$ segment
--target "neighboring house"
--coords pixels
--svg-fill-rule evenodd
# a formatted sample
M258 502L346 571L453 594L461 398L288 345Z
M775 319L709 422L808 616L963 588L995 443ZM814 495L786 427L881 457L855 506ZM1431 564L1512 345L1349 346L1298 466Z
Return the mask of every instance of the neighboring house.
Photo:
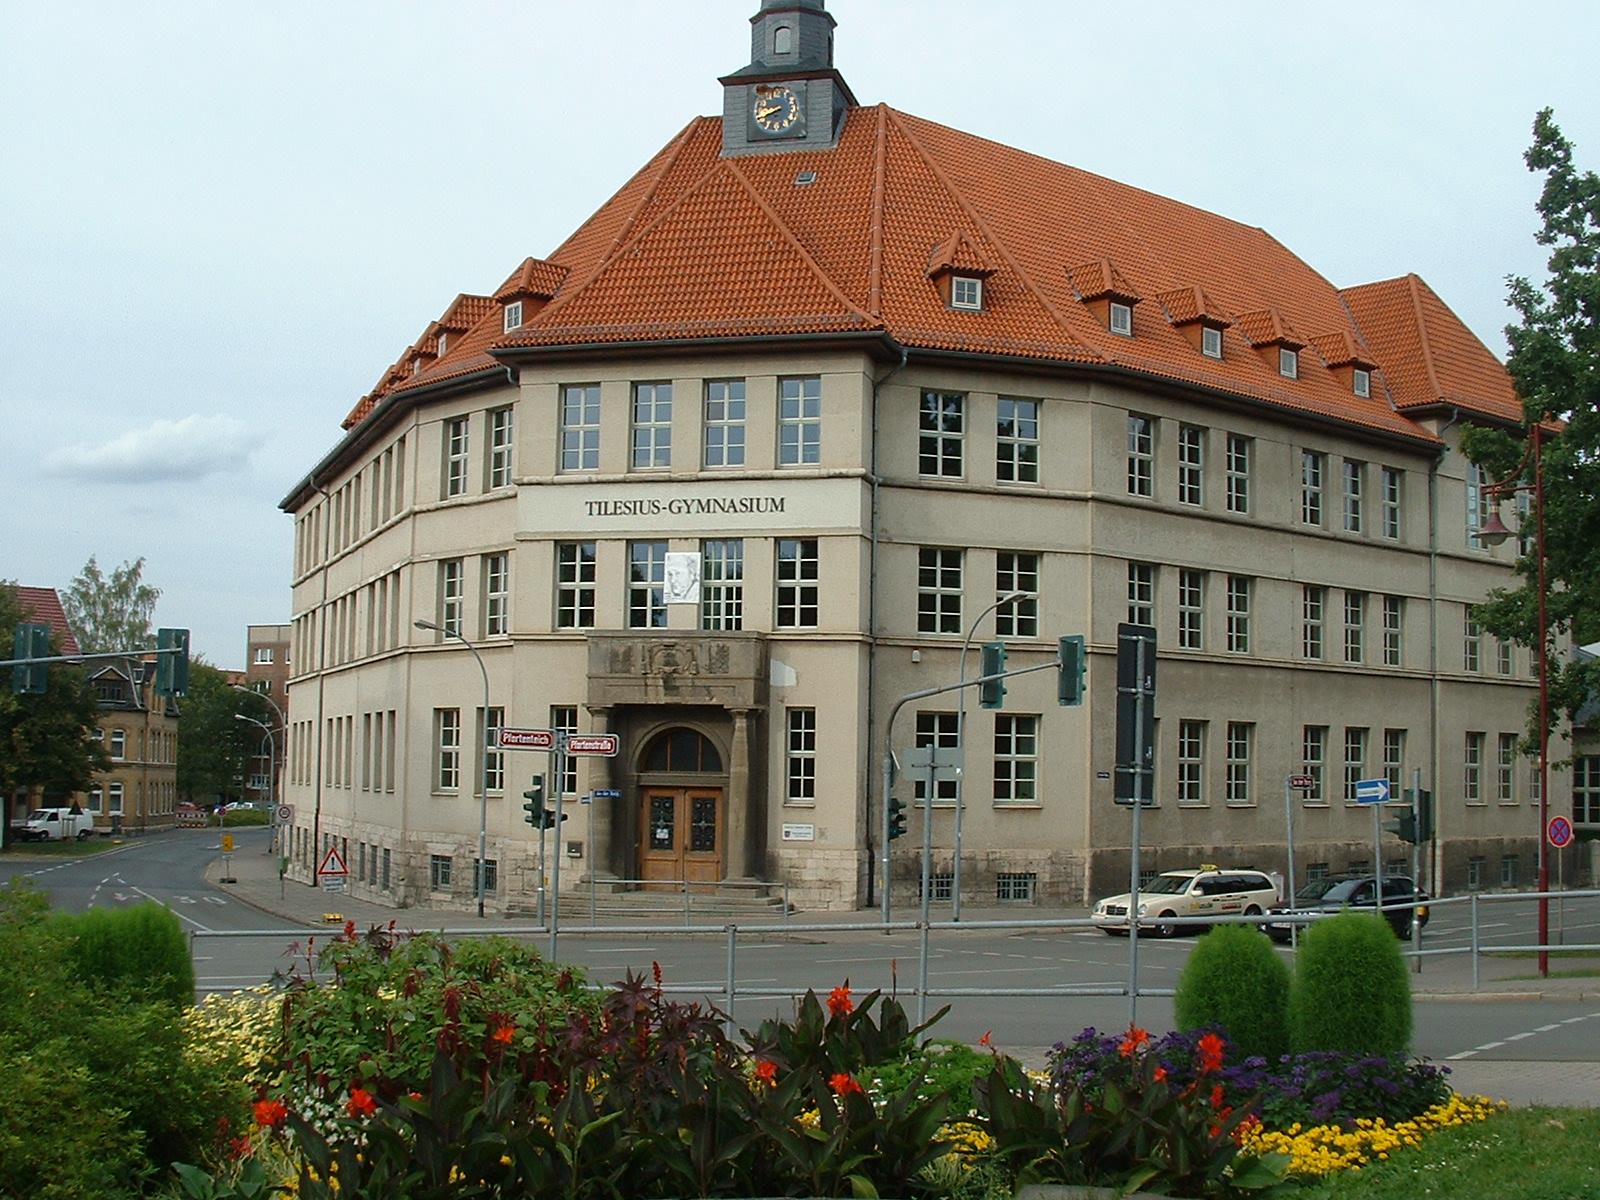
M111 761L110 769L96 776L83 804L96 815L97 827L115 833L140 833L171 828L175 823L179 701L155 694L155 656L142 659L132 657L89 663L87 669L103 710L97 733Z
M258 803L272 802L277 796L273 782L273 771L281 772L288 702L288 682L290 674L290 648L292 627L288 625L249 625L247 629L247 650L244 685L264 695L269 702L266 722L272 729L271 735L263 735L260 751L252 760L245 795L246 799Z
M568 805L558 841L569 887L782 880L804 908L853 908L882 893L882 773L886 749L966 744L963 780L933 783L934 897L954 887L957 786L962 790L961 889L973 902L1080 902L1127 886L1130 813L1112 800L1118 624L1157 629L1156 806L1143 817L1146 868L1286 866L1285 805L1293 805L1298 873L1371 870L1373 820L1355 784L1384 775L1398 791L1419 775L1439 801L1431 887L1533 882L1539 837L1533 765L1515 753L1535 675L1527 651L1487 639L1469 615L1491 588L1511 582L1515 548L1480 543L1488 482L1458 449L1466 421L1517 431L1523 411L1500 362L1416 275L1339 289L1263 230L854 97L833 62L833 21L819 0L766 0L752 22L752 62L725 78L722 118L695 118L547 259L525 259L492 295L460 295L353 408L338 442L281 503L295 519L290 730L284 797L295 805L291 869L302 879L338 843L355 893L396 904L464 905L474 896L481 790L487 795L487 896L501 907L532 893L538 844L519 799L537 772ZM978 674L978 642L1003 640L1011 667L1048 667L1064 634L1088 639L1087 702L1060 708L1051 671L1012 680L1000 711L946 693L910 703L886 731L901 698ZM557 781L546 755L482 749L500 727L616 734L618 756L578 758ZM922 822L888 847L896 903L916 898ZM927 782L902 773L894 794L913 805ZM1409 867L1410 847L1388 838L1383 865Z
M62 655L75 655L81 651L56 589L50 588L17 586L15 590L21 612L27 621L49 626L53 643ZM48 800L70 803L73 797L35 796L10 797L5 818L8 822L24 820L29 811L41 801ZM3 631L4 645L9 658L11 646L11 632ZM8 674L3 681L3 686L11 686Z

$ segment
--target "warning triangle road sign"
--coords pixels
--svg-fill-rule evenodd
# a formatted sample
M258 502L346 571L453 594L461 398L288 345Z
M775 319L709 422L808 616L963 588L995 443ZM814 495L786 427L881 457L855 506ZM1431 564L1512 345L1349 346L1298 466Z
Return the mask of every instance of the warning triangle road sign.
M346 865L336 846L330 846L320 864L317 871L318 876L344 876L348 874Z

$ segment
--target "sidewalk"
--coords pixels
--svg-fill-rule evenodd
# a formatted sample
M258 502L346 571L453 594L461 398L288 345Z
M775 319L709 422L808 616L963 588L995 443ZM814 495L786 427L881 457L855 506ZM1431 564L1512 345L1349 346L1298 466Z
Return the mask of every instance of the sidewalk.
M403 930L503 931L510 926L533 924L527 918L509 919L493 911L479 919L475 912L410 908L400 909L278 878L276 855L263 851L266 831L240 831L237 850L225 868L220 855L207 866L206 881L245 904L306 929L337 928L352 920L359 930L394 923ZM1412 974L1414 1000L1432 1004L1492 1000L1511 1002L1561 1001L1596 1005L1595 1028L1600 1032L1600 978L1538 979L1532 959L1481 958L1479 986L1474 990L1469 955L1426 957L1421 972ZM1515 1104L1600 1107L1600 1063L1472 1058L1447 1062L1456 1091L1480 1094ZM1032 910L967 907L962 908L965 922L1016 920L1020 917L1087 916L1087 911L1048 913ZM872 924L879 918L875 910L850 913L795 914L796 923ZM1009 1051L1026 1061L1043 1060L1049 1047L1010 1047ZM571 923L587 923L583 906L564 899L563 910L572 912Z

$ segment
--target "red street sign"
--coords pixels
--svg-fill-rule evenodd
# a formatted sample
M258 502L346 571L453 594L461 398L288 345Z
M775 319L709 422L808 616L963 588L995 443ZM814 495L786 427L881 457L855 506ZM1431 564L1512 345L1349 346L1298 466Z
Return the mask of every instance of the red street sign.
M1547 827L1547 836L1551 845L1556 848L1563 848L1572 841L1574 832L1571 822L1566 816L1557 815L1550 818Z
M566 740L567 754L578 755L614 756L618 754L619 745L618 734L583 735L569 734Z
M318 876L344 876L348 874L345 862L336 847L330 845L317 870Z
M1291 789L1306 790L1315 787L1315 781L1314 777L1310 775L1301 774L1289 776L1288 784Z
M543 729L500 728L496 745L501 749L553 750L555 745L555 731Z

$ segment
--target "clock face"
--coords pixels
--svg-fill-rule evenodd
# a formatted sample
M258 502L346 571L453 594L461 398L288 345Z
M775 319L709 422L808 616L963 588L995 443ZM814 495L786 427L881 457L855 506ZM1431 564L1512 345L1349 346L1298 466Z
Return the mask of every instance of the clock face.
M801 94L794 86L757 86L753 93L751 116L755 131L768 136L796 136L804 132L804 102Z

